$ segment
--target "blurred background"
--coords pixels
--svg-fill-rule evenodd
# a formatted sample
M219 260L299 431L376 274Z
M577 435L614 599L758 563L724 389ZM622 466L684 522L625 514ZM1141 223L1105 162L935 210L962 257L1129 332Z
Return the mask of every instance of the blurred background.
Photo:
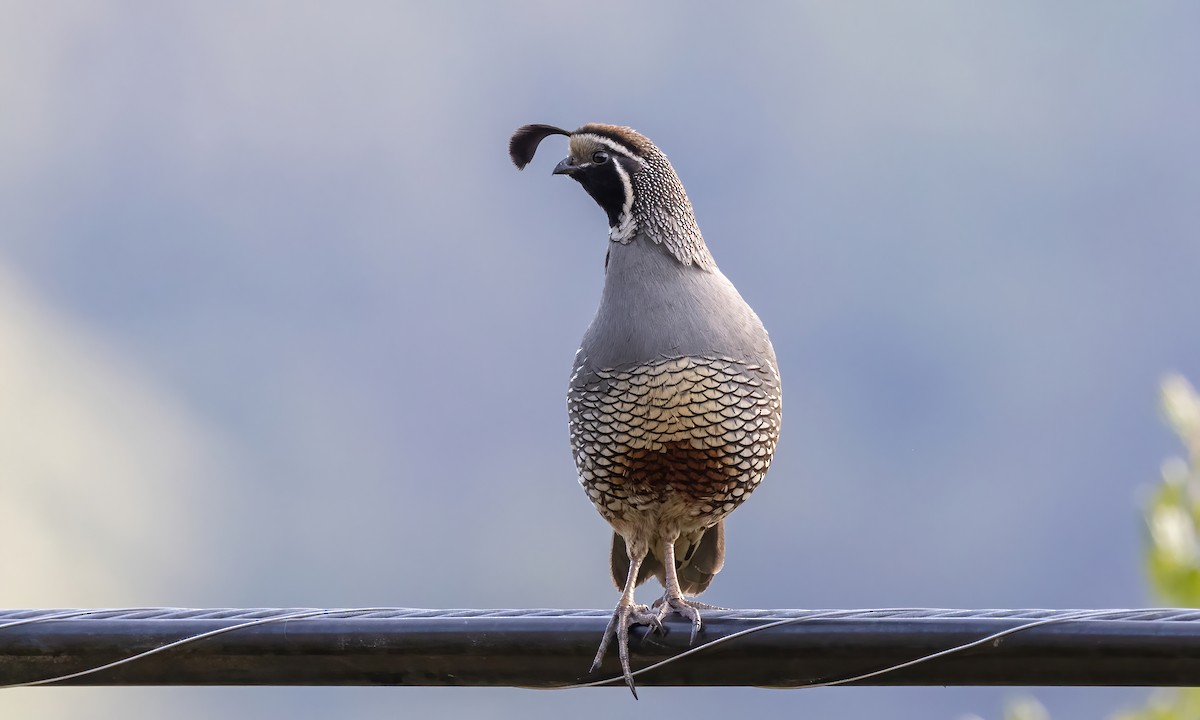
M221 606L611 607L618 599L607 570L609 530L577 485L567 442L564 395L572 355L598 301L606 239L604 215L575 183L549 175L566 144L550 137L525 173L510 166L506 141L525 122L632 124L666 150L687 187L713 255L772 331L785 385L784 437L764 485L728 522L727 567L703 599L730 607L1125 607L1152 604L1141 569L1142 506L1165 458L1180 448L1156 410L1158 383L1169 370L1200 378L1196 288L1200 266L1199 7L1185 2L819 3L708 7L693 3L15 2L0 5L0 577L0 607ZM510 689L59 688L0 692L0 716L30 718L438 717L609 718L632 712L709 718L786 712L804 717L995 718L1016 688L645 689L636 708L624 689L552 693ZM1038 689L1035 694L1056 717L1100 717L1143 700L1143 689Z

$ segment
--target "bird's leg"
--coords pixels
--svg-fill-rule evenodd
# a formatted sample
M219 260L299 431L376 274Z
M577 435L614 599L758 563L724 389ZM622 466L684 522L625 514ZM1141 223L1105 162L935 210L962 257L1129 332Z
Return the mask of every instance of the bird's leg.
M661 627L659 615L646 606L634 604L634 592L640 567L647 551L635 552L632 543L629 547L630 553L630 565L623 593L606 628L600 645L590 671L595 672L600 666L611 639L615 635L618 646L618 652L624 678L635 698L637 695L630 664L628 644L629 638L629 629L632 625L645 624L656 628Z
M658 610L657 616L660 623L672 610L692 622L691 644L695 642L702 625L699 607L711 607L701 603L688 601L684 598L679 582L675 560L675 538L665 538L663 542L663 553L662 557L665 573L665 591Z

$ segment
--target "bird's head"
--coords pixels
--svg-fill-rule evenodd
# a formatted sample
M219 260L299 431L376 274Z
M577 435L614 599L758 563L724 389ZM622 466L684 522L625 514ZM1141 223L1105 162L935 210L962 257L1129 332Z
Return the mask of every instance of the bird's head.
M682 263L706 266L711 262L696 225L691 204L673 168L665 155L647 138L631 128L590 122L573 131L542 124L521 126L512 136L509 146L510 157L518 169L524 169L532 160L540 143L552 134L568 137L568 155L555 166L553 173L568 176L578 181L606 213L610 229L610 240L628 244L638 232L646 233L655 243L664 243Z
M647 178L644 173L653 159L661 159L673 178L674 173L665 157L648 139L630 128L593 123L585 125L572 132L548 125L528 125L516 130L510 142L510 156L517 167L522 169L532 160L541 141L551 135L568 136L568 155L555 166L553 173L568 176L579 182L607 214L611 229L634 225L634 202Z

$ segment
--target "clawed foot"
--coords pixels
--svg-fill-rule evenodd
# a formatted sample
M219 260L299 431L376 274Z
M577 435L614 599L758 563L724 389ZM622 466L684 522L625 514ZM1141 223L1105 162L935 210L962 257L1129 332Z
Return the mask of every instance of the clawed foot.
M647 606L621 602L615 610L609 622L591 668L592 673L600 667L610 642L614 635L617 640L619 657L625 681L636 699L637 695L630 664L628 644L630 627L637 625L649 625L652 631L661 630L661 613L656 613Z
M731 611L731 608L727 608L706 603L695 600L691 600L686 603L696 609L700 610L723 611ZM657 610L662 606L665 601L665 596L657 599L653 602L652 607Z
M694 644L701 629L702 625L700 609L720 609L713 606L695 601L689 601L680 596L675 596L667 594L654 603L658 610L656 618L660 627L666 616L672 612L677 613L692 623L692 629L690 643Z

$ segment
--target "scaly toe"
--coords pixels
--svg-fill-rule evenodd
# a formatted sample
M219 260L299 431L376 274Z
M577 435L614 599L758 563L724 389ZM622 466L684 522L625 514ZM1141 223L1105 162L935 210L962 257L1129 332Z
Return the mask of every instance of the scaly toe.
M663 596L660 601L657 616L660 624L671 612L675 612L691 622L692 628L690 642L694 644L702 627L700 607L707 607L700 603L693 604L682 597Z
M660 613L645 605L637 605L631 607L628 622L629 627L636 625L644 625L648 626L651 632L663 632L662 618Z
M601 665L611 640L615 636L624 679L636 699L637 694L629 657L629 629L635 625L649 625L652 631L661 630L661 620L658 614L645 605L618 605L609 622L591 668L591 672L598 670Z

